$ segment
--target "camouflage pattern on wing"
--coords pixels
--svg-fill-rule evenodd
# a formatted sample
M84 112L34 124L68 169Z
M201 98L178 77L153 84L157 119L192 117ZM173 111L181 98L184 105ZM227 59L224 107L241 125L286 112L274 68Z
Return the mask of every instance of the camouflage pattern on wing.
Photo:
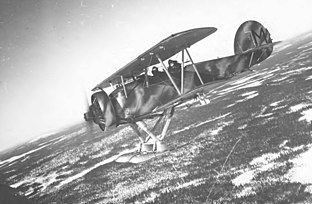
M213 27L204 27L202 28L198 28L189 30L174 34L163 40L148 50L126 65L107 78L96 86L93 91L99 88L105 88L110 86L110 82L114 83L118 83L120 80L120 76L123 76L125 78L131 77L139 74L143 72L145 68L159 63L159 62L156 56L157 54L163 61L178 53L184 49L189 47L199 41L214 33L217 29Z

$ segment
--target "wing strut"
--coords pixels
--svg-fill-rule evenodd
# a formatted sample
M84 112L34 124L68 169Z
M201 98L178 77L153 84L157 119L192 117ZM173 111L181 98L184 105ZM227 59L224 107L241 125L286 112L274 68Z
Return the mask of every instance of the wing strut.
M114 90L114 86L113 86L112 82L109 82L110 86L111 86L112 90Z
M185 48L186 51L190 60L195 71L202 85L204 84L202 79L193 61L191 57L187 48Z
M181 94L185 93L184 92L184 50L182 50L182 59L181 74Z
M147 68L145 68L144 71L145 75L145 79L146 87L149 87L149 81L147 72Z
M252 59L253 61L254 52L252 52L249 64L249 68L248 66L249 69L251 67Z
M158 60L162 65L165 72L169 78L174 87L180 96L181 96L181 93L177 85L173 79L171 75L161 59L157 54L156 56Z
M127 93L125 85L123 76L121 74L121 80L124 92L126 99L127 97Z

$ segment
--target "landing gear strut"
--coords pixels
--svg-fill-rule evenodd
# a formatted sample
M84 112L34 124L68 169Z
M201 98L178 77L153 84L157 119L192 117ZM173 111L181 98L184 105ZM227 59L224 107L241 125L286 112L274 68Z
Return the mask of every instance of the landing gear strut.
M146 123L143 121L139 121L135 123L131 123L130 126L136 133L139 136L140 142L138 149L139 152L162 152L168 150L168 146L162 142L166 135L171 121L174 113L174 107L172 107L170 111L168 110L164 111L164 119L162 115L151 130L149 130ZM152 131L155 131L156 127L159 125L161 120L164 120L164 123L162 131L160 135L156 136ZM147 135L148 136L144 140L140 130L146 133Z

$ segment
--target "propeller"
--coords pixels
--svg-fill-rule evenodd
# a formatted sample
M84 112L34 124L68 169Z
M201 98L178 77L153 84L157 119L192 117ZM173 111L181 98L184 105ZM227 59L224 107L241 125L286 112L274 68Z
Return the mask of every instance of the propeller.
M106 93L105 93L103 89L102 91L94 93L93 94L91 98L91 104L90 106L86 92L85 95L85 99L86 111L84 115L84 118L90 128L90 129L93 133L94 124L97 124L103 132L106 128L106 122L104 117L103 112L105 109L106 103L105 99L106 101L108 97Z
M92 118L90 118L90 105L92 104L90 104L88 95L86 91L84 91L84 104L85 108L84 119L86 122L87 126L91 133L93 133L94 129L94 124Z
M85 117L85 114L89 112L90 105L88 97L86 90L83 91L84 101L84 108L85 112L84 117L86 121L87 121Z

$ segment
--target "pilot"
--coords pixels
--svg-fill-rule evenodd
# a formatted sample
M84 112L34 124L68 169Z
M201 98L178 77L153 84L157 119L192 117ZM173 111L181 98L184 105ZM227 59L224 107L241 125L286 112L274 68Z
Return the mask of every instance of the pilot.
M159 76L160 74L159 69L158 71L158 67L154 66L152 69L152 72L153 76Z
M169 60L168 62L169 68L168 66L168 71L172 74L173 74L177 73L181 71L181 64L174 60Z

